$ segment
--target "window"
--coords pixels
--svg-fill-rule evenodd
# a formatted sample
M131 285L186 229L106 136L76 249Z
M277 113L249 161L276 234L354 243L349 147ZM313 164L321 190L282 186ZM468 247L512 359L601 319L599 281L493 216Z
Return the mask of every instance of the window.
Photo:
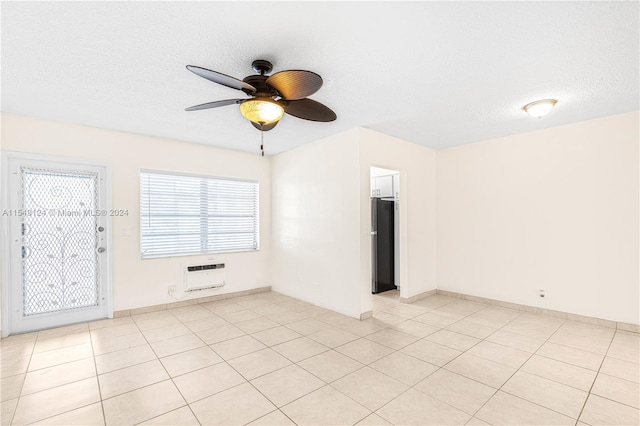
M258 181L251 181L151 171L140 171L140 192L141 258L149 258L226 252L253 251L259 249Z

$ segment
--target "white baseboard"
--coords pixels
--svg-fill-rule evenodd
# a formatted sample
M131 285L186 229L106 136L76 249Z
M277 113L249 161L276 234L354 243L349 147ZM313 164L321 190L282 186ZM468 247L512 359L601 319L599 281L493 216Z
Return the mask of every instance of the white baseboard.
M180 307L193 305L242 296L258 293L267 292L271 291L271 286L266 286L247 290L217 295L191 299L183 301L179 301L170 303L132 309L127 310L115 311L113 317L116 318L145 313Z
M373 316L373 312L371 309L370 311L364 312L360 314L360 320L365 320L372 317Z
M400 297L400 299L399 299L401 303L413 303L424 298L431 296L435 294L437 290L433 289L435 290L431 290L406 298Z
M560 311L520 304L493 299L437 289L436 294L477 302L487 304L498 306L510 309L519 310L564 319L591 324L603 327L612 328L629 332L640 333L640 325L620 322L576 314Z

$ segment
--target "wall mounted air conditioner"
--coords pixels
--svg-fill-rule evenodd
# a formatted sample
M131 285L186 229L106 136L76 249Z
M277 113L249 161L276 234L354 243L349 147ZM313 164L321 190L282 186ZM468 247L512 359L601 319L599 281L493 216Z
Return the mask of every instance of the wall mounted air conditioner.
M185 292L196 291L222 287L226 285L226 266L224 262L216 262L207 264L189 265L185 266L184 271L184 288Z

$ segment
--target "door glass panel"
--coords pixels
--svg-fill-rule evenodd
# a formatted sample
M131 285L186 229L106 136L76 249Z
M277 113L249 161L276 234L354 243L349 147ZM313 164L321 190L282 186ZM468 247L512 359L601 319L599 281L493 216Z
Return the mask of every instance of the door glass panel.
M66 311L100 305L99 266L96 250L97 242L98 173L89 171L63 171L21 167L22 201L22 269L23 317L48 313Z

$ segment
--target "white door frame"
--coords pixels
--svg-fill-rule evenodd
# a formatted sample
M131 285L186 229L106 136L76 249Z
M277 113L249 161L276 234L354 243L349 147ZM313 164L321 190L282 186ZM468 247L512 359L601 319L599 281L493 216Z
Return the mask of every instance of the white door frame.
M9 204L12 199L10 192L10 164L15 161L43 161L48 163L54 168L58 162L63 169L65 164L72 164L79 167L87 166L103 168L105 172L103 177L105 191L104 204L100 208L108 212L111 208L111 170L108 163L83 159L8 151L2 151L0 158L1 163L0 170L1 176L0 199L2 207L0 210L19 208ZM12 294L12 278L15 268L21 266L21 259L14 259L15 255L11 249L11 216L0 214L0 269L2 274L0 278L1 290L1 333L3 338L15 332L15 326L11 324L10 310ZM113 317L112 258L111 254L112 244L112 221L110 215L104 217L106 251L102 255L101 267L105 269L103 290L106 297L106 310L108 319Z

